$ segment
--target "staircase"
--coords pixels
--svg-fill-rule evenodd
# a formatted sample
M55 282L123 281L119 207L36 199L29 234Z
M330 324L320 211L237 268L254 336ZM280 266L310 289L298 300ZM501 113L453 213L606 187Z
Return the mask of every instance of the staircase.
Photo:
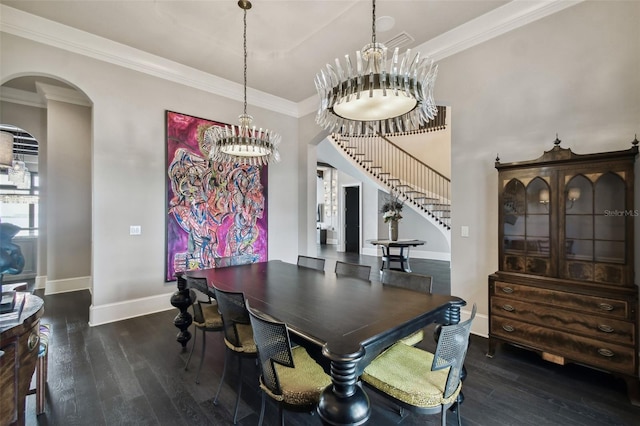
M333 134L330 138L334 146L370 175L380 184L398 196L432 222L446 230L451 230L451 220L450 180L399 147L387 138L381 135L375 135L360 137L348 137ZM439 107L438 119L428 123L430 131L441 129L444 124L444 111L441 112Z

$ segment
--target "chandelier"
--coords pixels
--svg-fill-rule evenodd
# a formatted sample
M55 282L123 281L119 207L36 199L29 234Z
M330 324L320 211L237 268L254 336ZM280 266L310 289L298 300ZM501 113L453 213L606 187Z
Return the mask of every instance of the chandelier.
M204 140L211 145L209 158L216 162L253 165L260 166L268 164L272 160L279 161L279 154L277 147L280 142L280 135L272 130L260 128L251 125L253 117L247 114L247 11L253 6L249 0L239 0L238 5L244 12L244 30L243 34L244 48L244 112L239 117L240 126L211 126L204 133Z
M320 104L316 118L316 122L325 129L346 136L366 136L375 134L402 133L418 130L438 113L433 96L434 85L437 74L437 66L429 57L421 57L419 51L412 59L410 48L403 55L399 55L399 48L395 48L390 61L387 60L387 46L376 41L376 29L375 0L372 0L372 42L356 53L355 65L346 54L344 67L336 57L335 67L329 64L316 75L315 84L320 100Z
M12 167L8 169L8 177L9 181L16 185L17 189L30 189L31 185L31 174L27 167L23 157L16 154Z

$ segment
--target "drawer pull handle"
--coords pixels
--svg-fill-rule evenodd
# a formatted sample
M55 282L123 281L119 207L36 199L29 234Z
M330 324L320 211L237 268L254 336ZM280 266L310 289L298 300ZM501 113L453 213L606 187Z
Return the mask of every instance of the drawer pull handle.
M503 325L502 327L505 331L510 332L512 332L516 329L512 326L510 325Z
M38 345L39 340L39 336L38 333L36 333L32 332L29 336L27 342L27 348L29 352L33 351Z
M510 294L514 292L513 288L509 287L504 287L503 286L502 291L505 293Z
M605 303L601 303L597 305L601 310L608 311L613 311L614 307L612 305Z
M501 307L506 311L511 312L515 311L515 308L513 306L506 304L505 304Z
M614 352L608 349L604 348L600 348L596 351L602 356L607 357L612 357L615 355Z
M606 333L610 333L614 332L614 328L613 328L610 326L603 324L599 324L598 327L599 330Z

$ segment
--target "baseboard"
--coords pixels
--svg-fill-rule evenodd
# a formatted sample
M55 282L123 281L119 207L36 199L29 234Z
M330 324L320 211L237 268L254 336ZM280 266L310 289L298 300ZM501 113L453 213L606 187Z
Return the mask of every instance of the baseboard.
M35 279L35 289L45 289L46 287L47 276L37 276Z
M81 290L91 289L91 276L84 277L79 277L67 279L55 280L50 281L46 281L45 286L45 295L55 294Z
M428 260L451 261L451 252L438 252L415 250L410 250L410 259L424 259ZM372 256L379 257L383 256L382 255L381 249L375 248L367 247L362 249L362 254Z
M128 319L168 310L175 309L170 303L170 299L174 291L163 294L119 302L96 306L92 304L90 308L89 326L94 326Z
M481 337L488 338L488 316L483 314L476 314L471 326L471 333ZM470 318L471 311L461 310L461 322Z

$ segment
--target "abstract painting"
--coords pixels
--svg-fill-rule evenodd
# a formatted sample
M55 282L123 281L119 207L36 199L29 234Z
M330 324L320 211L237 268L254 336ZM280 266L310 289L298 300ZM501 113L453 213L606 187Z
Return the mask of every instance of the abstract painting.
M167 196L165 281L173 281L177 272L204 269L230 265L268 261L267 214L267 166L260 167L211 162L209 158L210 146L203 140L204 131L211 126L223 126L225 124L166 110L166 134Z

